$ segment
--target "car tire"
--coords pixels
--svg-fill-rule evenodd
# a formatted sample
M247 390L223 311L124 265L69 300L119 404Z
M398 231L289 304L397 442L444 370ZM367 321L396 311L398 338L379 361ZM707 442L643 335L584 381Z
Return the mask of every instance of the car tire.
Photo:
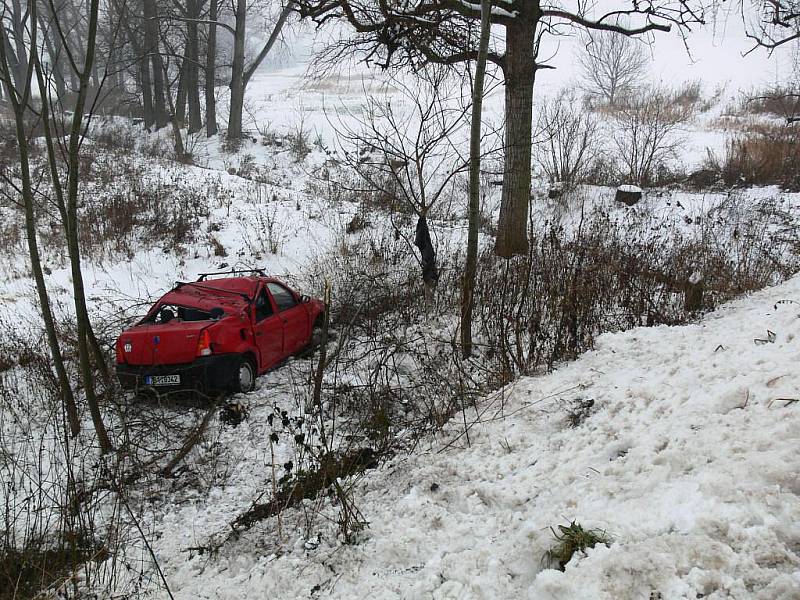
M324 319L324 315L319 315L313 324L309 339L305 346L304 345L298 353L301 358L310 357L318 349L321 344L323 335Z
M241 356L237 362L233 377L232 391L236 393L250 393L255 389L256 371L252 361L245 356Z

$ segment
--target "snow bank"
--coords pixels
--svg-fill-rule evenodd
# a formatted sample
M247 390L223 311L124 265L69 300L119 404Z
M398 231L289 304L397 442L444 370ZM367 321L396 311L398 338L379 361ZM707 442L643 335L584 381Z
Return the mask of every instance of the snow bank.
M481 422L470 429L470 447L459 433L459 423L429 446L371 473L361 484L359 506L370 525L360 545L340 546L334 538L336 528L322 526L320 544L288 543L283 553L266 557L274 542L263 530L250 532L211 561L177 552L166 536L158 543L175 597L258 598L330 597L335 598L528 598L537 599L732 598L795 599L800 597L800 487L798 454L800 405L788 401L800 398L800 305L779 300L800 300L800 276L784 284L729 304L692 326L642 329L602 336L595 350L549 375L521 380L480 407ZM549 527L574 521L606 531L615 542L574 557L563 572L543 568L541 558L554 541ZM575 428L567 420L569 411L593 399L591 413ZM170 526L189 528L189 522Z

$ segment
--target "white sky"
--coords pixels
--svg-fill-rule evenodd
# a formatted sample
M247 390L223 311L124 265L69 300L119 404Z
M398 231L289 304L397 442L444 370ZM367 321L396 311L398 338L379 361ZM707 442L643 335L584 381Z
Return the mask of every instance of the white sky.
M651 79L669 84L677 84L691 80L702 80L708 93L718 86L726 85L728 93L771 84L786 77L790 70L790 46L780 48L770 57L764 49L758 49L744 56L753 46L752 40L747 39L740 14L733 7L733 13L726 15L722 14L705 26L695 28L688 36L689 54L679 33L674 30L669 33L656 32L649 50L652 56ZM575 56L582 49L576 37L551 37L546 37L539 55L540 62L548 58L547 63L557 70L540 71L537 77L537 90L561 87L579 76ZM305 54L312 44L313 29L308 27L298 40L291 42L294 56ZM606 4L620 6L619 0L602 0ZM493 35L502 35L502 28L495 28Z

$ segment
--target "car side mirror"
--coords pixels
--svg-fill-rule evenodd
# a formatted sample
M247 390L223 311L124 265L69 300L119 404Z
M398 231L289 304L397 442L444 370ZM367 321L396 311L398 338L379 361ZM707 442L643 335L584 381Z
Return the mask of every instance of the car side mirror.
M310 302L311 299L310 296L304 294L302 295L301 296L301 301L302 303L306 303Z
M212 320L218 320L224 316L224 310L220 307L216 307L211 309L210 314Z

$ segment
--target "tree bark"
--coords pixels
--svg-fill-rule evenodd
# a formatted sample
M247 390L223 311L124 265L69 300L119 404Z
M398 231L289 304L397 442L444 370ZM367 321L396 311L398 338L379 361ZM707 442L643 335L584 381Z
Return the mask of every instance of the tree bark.
M175 120L182 126L186 123L186 110L188 91L187 85L188 81L187 75L188 61L185 53L182 62L178 80L178 88L173 112Z
M181 130L180 128L181 124L178 122L177 113L173 104L171 93L168 92L166 96L171 115L170 122L172 127L174 143L174 149L177 159L184 162L188 158L185 152L185 147L182 140ZM165 68L163 75L165 80L167 79L167 73Z
M497 255L507 258L517 255L526 255L528 250L527 226L531 187L531 141L534 79L535 75L535 52L536 26L538 21L537 8L527 8L527 4L522 4L523 8L518 16L506 26L506 54L504 66L505 84L505 161L502 196L495 251Z
M152 87L150 77L149 58L147 54L139 56L139 80L140 90L142 94L143 108L143 119L145 128L150 129L155 123L155 118L152 94Z
M242 124L243 106L245 86L244 79L245 43L246 25L246 10L247 4L246 0L236 0L234 46L234 50L230 86L230 105L227 136L230 140L240 139L242 135Z
M7 81L4 75L3 82L3 86L9 97L12 95L12 89L22 89L17 87L18 67L18 60L7 36L3 35L3 47L5 59L9 67L9 77Z
M199 90L199 51L198 28L197 22L192 20L200 19L200 0L187 0L187 13L189 20L187 24L187 54L188 61L186 74L187 80L186 84L189 116L188 123L188 133L196 133L202 129L202 121Z
M481 0L481 29L475 77L473 84L470 142L469 202L468 215L468 234L465 271L462 283L461 312L461 341L463 358L472 356L472 327L474 303L474 291L476 282L480 209L481 124L485 74L490 33L491 0Z
M214 23L217 19L218 0L210 0L209 15L209 25L206 54L205 82L206 132L207 136L211 137L217 134L218 130L217 123L215 91L216 69L216 35L217 31Z
M156 130L168 125L168 117L166 109L165 88L163 61L159 49L159 28L155 0L144 0L145 34L145 53L150 59L152 67L154 118Z
M253 62L245 69L245 54L246 12L247 4L246 0L237 0L235 36L234 43L234 54L231 83L231 105L229 117L228 134L229 139L242 138L242 120L244 96L247 85L259 66L275 44L283 28L294 8L292 1L287 1L273 28L269 38Z
M85 58L82 70L79 75L79 85L69 138L67 158L68 166L66 203L67 211L66 236L71 269L78 335L78 349L80 369L87 401L101 451L105 453L112 451L113 447L102 419L93 379L91 367L90 347L91 325L87 309L80 257L77 208L80 154L83 125L83 114L95 55L99 6L99 0L90 0Z

